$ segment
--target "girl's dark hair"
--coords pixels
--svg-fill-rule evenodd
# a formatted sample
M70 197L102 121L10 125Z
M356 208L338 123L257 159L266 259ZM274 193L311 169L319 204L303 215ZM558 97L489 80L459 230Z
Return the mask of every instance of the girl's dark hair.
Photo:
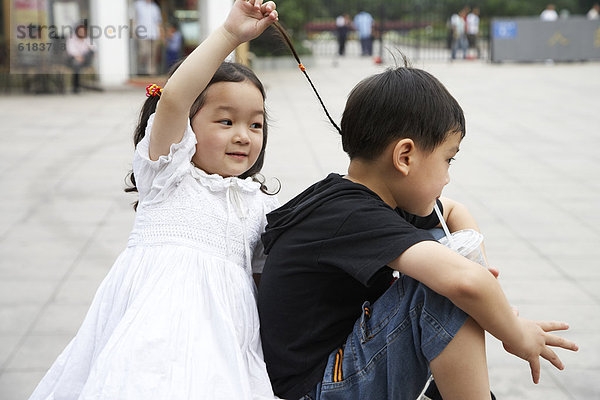
M402 138L411 138L422 151L432 151L445 140L448 134L458 132L464 137L466 129L463 111L458 103L438 80L426 71L406 66L406 59L405 66L389 69L382 73L374 75L363 80L352 90L348 98L341 122L341 132L343 148L351 159L358 158L373 160L379 156L391 141Z
M266 96L264 88L261 82L251 69L240 64L227 62L223 62L219 67L205 89L199 95L191 106L189 116L190 120L197 113L204 104L207 90L212 84L220 82L241 82L248 81L254 85L261 93L263 98L263 110ZM260 190L269 195L276 194L279 190L279 183L276 191L269 191L266 186L263 178L259 173L263 167L268 133L267 115L265 110L263 129L263 141L261 150L257 159L253 166L238 177L242 179L250 177L261 185ZM138 124L135 129L133 139L135 147L144 137L149 117L156 111L156 107L159 100L159 96L152 96L147 98L143 105L141 110ZM135 177L133 171L131 171L126 179L130 186L125 189L125 192L137 192ZM169 76L171 76L181 64L184 60L180 60L169 70ZM138 201L134 202L134 209L137 209Z
M254 73L248 68L240 64L225 62L220 66L207 86L194 102L190 110L190 120L204 104L206 90L214 83L221 82L241 82L247 80L254 84L260 91L263 97L263 109L266 95L263 85ZM267 141L267 116L265 111L263 130L263 143L261 151L257 160L253 166L238 177L243 179L250 177L261 185L261 191L267 194L275 194L279 192L280 188L279 180L277 183L277 189L274 191L269 191L266 186L264 179L259 173L264 163L264 158ZM325 113L333 127L341 134L341 130L330 115L323 101L308 74L302 64L298 54L289 36L284 28L277 21L273 25L289 48L318 99ZM144 137L148 119L155 112L159 97L153 96L147 99L142 107L138 124L134 133L134 145L136 146ZM125 189L125 192L137 192L135 177L132 170L126 179L128 179L130 186ZM171 76L183 61L182 59L170 69L168 76ZM138 201L134 202L134 209L137 209Z

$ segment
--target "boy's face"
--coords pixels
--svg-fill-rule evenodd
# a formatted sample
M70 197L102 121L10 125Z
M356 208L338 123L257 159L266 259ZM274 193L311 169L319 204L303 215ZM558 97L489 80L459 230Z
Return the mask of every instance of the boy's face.
M410 191L410 195L405 197L405 204L400 207L413 214L421 216L426 216L431 214L437 198L441 196L443 189L450 181L449 170L450 164L459 150L459 146L461 141L461 132L449 134L446 140L441 144L432 152L426 152L416 149L407 178L408 187Z

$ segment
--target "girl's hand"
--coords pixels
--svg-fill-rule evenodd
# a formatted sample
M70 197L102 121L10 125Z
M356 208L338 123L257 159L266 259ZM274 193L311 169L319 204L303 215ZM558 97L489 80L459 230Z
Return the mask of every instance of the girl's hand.
M269 1L263 4L263 0L236 0L233 7L228 16L224 24L224 29L231 35L231 39L241 44L257 37L269 26L274 22L278 20L278 15L276 10L275 12L276 5L273 1Z
M522 335L521 340L513 345L505 343L503 345L506 351L529 362L532 375L533 382L538 384L540 375L540 356L547 360L560 370L564 369L563 363L550 346L558 347L574 351L578 351L578 346L573 342L549 333L549 332L568 329L568 324L563 322L547 321L535 321L519 318L521 325Z

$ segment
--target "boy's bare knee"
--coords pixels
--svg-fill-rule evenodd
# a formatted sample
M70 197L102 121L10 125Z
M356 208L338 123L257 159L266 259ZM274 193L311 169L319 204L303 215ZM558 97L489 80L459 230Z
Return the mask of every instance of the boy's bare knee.
M431 361L430 367L443 399L483 399L490 398L489 380L487 370L487 364L485 350L485 339L484 330L473 319L469 317L453 339L439 355Z

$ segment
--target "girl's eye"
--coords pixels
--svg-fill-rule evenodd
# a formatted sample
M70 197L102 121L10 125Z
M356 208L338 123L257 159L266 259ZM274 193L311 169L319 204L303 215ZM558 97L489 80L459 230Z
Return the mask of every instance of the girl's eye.
M223 120L219 120L218 123L221 124L230 126L232 125L232 121L230 120L225 119Z
M449 165L456 159L453 157L447 160Z
M250 128L255 129L260 129L264 126L260 123L253 123L250 127Z

